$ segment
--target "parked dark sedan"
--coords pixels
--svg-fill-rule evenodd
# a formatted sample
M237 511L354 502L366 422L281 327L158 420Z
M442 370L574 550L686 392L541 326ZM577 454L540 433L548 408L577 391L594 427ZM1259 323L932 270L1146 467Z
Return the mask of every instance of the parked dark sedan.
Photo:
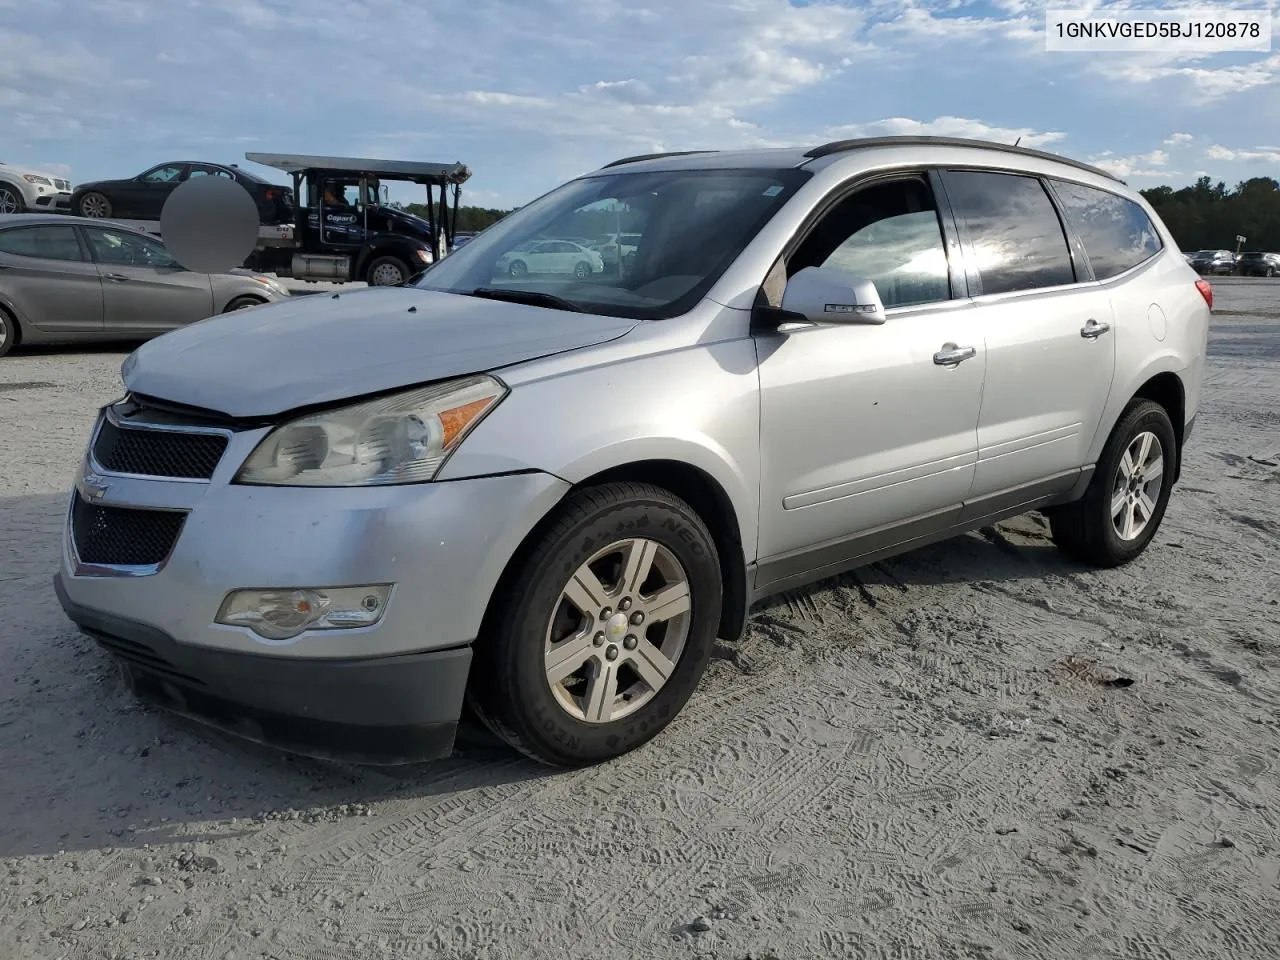
M1229 250L1221 249L1219 250L1203 250L1195 252L1189 259L1189 263L1200 275L1230 275L1235 272L1236 262L1235 255Z
M190 161L175 161L161 164L128 179L98 181L79 185L72 194L70 204L72 212L84 217L159 220L164 202L178 185L192 177L203 176L219 176L234 180L242 185L257 203L260 223L268 225L292 222L294 201L292 188L275 184L236 166Z
M1238 273L1243 276L1254 276L1275 277L1280 276L1280 253L1260 252L1245 252L1240 254L1237 263Z

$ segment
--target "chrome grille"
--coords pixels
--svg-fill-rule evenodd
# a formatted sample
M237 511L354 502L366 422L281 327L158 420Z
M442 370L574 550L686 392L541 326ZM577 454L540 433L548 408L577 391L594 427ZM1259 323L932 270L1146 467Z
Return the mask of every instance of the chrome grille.
M77 556L82 563L94 565L129 566L154 566L163 562L169 555L180 533L186 517L186 512L108 506L85 501L77 491L73 498L71 517L72 536Z
M70 183L68 180L60 179L56 179L53 181L56 188L60 191L70 191Z
M111 417L104 417L95 440L93 450L94 459L107 471L165 478L206 480L211 478L227 447L228 439L225 434L133 427L116 423Z

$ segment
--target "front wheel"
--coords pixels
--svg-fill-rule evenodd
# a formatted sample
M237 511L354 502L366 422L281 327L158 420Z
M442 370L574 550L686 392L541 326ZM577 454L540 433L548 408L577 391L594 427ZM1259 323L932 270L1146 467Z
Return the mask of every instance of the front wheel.
M19 340L19 330L16 322L4 309L0 308L0 359L10 353Z
M398 258L390 256L378 257L371 262L366 272L367 283L371 286L394 286L402 284L408 280L410 275L409 268Z
M645 484L615 483L580 491L569 498L511 575L503 580L475 652L468 698L476 713L494 733L535 760L555 766L580 766L609 760L639 747L666 727L690 698L710 658L720 617L722 585L718 552L704 523L687 504L665 490Z
M223 312L227 313L264 304L266 301L260 298L246 295L235 298L226 307Z
M527 265L522 260L514 260L509 266L508 271L511 277L518 279L525 277L528 273Z
M25 204L22 196L17 189L7 184L0 184L0 213L7 214L13 214L22 213L25 209Z
M1071 557L1097 567L1108 568L1128 563L1143 552L1154 536L1165 513L1177 463L1177 439L1165 408L1149 400L1137 400L1126 409L1104 448L1087 491L1080 501L1047 511L1054 542Z
M580 280L590 277L592 273L592 269L589 263L585 262L580 262L575 265L574 272L575 277Z

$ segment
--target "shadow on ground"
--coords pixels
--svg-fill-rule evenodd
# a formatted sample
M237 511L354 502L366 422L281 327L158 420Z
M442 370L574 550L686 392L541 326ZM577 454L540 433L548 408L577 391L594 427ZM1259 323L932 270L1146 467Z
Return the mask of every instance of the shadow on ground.
M0 798L0 857L198 841L214 826L218 837L255 832L264 819L351 816L351 808L387 799L440 797L495 785L552 776L556 773L521 758L468 720L453 758L432 764L392 769L345 767L282 754L138 703L126 690L114 661L68 621L58 604L50 582L57 565L66 496L59 494L0 499L0 650L8 667L0 681L0 757L6 772ZM1018 519L1010 535L990 528L843 576L861 582L884 578L904 585L1017 580L1076 571L1048 544L1041 520L1032 516ZM767 600L752 610L756 616L771 609ZM831 580L806 592L828 590ZM699 710L697 696L686 709Z

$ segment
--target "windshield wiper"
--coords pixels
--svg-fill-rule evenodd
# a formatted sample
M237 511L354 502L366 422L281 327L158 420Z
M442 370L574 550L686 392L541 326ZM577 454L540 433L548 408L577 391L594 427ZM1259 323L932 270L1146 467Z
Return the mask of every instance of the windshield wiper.
M572 312L586 312L583 307L571 301L552 294L541 292L507 288L481 287L470 291L468 295L478 297L536 306L540 306Z

